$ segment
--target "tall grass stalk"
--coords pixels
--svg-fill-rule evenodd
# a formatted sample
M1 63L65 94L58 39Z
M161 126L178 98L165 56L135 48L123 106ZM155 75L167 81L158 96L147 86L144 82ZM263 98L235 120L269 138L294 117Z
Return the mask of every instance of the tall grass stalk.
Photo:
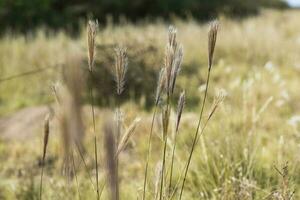
M72 161L73 167L75 178L77 190L78 192L78 196L79 200L81 200L80 188L77 175L75 164L74 154L72 150L72 156L71 154L72 158Z
M191 149L186 166L185 168L183 180L180 192L180 196L179 199L183 198L182 197L183 192L185 184L186 178L190 164L194 150L199 133L200 125L202 118L204 108L207 95L208 86L210 77L210 69L207 76L207 77L205 93L204 94L204 99L202 104L199 118L196 131L194 136L192 145Z
M164 109L162 114L163 130L163 144L162 161L161 178L160 192L159 199L160 200L164 199L163 198L164 185L164 181L165 175L164 175L166 159L166 153L168 137L168 128L169 124L170 110L170 96L168 93L167 100L167 104L165 110Z
M97 139L95 135L94 140L94 148L95 156L96 172L96 184L97 196L97 200L101 199L100 198L99 189L99 185L98 170L98 162L97 147Z
M85 169L86 172L89 178L89 180L91 183L93 187L93 189L96 193L97 191L97 189L92 179L92 177L90 173L86 162L82 151L81 150L78 144L76 143L75 143L78 154L80 157L84 165Z
M117 99L116 121L117 136L116 143L117 147L118 146L120 142L121 132L122 117L121 113L120 104L120 96L122 93L124 89L125 81L126 74L128 65L127 52L126 48L122 47L118 46L120 47L115 48L115 67L114 71L115 79L117 85L116 92L118 96ZM116 177L118 178L119 177L118 172L119 174L119 164L118 157L116 157ZM119 181L118 179L118 183L115 187L119 187ZM116 190L119 191L119 188ZM117 195L117 199L119 198Z
M42 163L41 163L42 165L40 181L40 187L39 196L40 200L42 200L42 190L43 180L44 168L46 155L47 149L49 138L50 128L49 123L50 119L50 115L48 114L45 119L44 126L44 139L43 150Z
M204 95L204 98L202 104L198 122L196 131L194 136L192 145L191 149L186 166L184 173L184 175L179 198L181 200L183 193L184 188L187 175L191 161L195 146L198 140L199 135L199 131L203 114L204 109L206 101L209 84L211 71L213 58L216 41L217 37L218 27L219 25L217 21L216 21L211 24L209 33L208 34L208 71L207 75L206 84Z
M131 124L121 139L119 144L114 155L114 159L117 160L117 157L119 157L121 152L123 151L128 143L129 140L132 136L135 131L136 128L140 121L140 118L136 118ZM107 179L106 181L105 179L101 187L100 192L100 198L107 183Z
M147 183L148 169L150 156L151 154L151 144L153 133L154 122L156 115L157 109L157 105L155 105L154 111L152 116L152 120L151 123L150 132L149 136L147 150L148 148L146 162L145 166L145 170L143 186L143 194L142 199L145 200L146 191Z
M89 73L91 81L93 80L93 71L95 56L96 53L95 48L95 42L97 31L98 26L98 22L96 21L89 20L87 27L87 35L88 55L88 59ZM96 184L97 200L99 200L100 199L99 190L98 167L97 147L97 143L96 134L94 137L95 156L96 180ZM96 129L95 120L94 101L93 89L93 85L91 83L90 90L90 94L92 111L93 129L95 135Z
M147 181L148 171L149 161L151 154L151 146L153 134L154 123L158 107L163 89L165 81L165 68L162 68L160 72L158 82L156 91L155 104L154 111L152 117L150 130L147 149L147 154L145 168L144 180L143 187L143 191L142 200L145 200L146 194Z
M174 162L175 152L177 140L177 136L179 131L179 126L185 102L185 92L183 91L180 96L179 98L177 111L177 115L175 127L175 133L172 152L171 165L170 173L169 184L169 194L170 194L172 186L172 184L173 168Z
M164 177L165 179L164 175L165 177L164 173L165 169L166 157L167 139L168 138L166 138L163 143L163 147L162 160L161 178L160 193L159 200L162 200L163 199L164 187Z
M164 81L165 86L164 90L166 97L166 103L162 111L163 136L163 144L162 161L161 178L160 193L159 198L160 200L164 199L165 183L164 184L165 175L167 147L168 139L168 130L170 118L171 104L171 99L173 95L174 90L177 76L180 70L181 65L183 56L182 46L177 43L177 30L173 27L169 27L168 42L166 48L165 61L164 66L165 70L164 77Z
M98 26L98 22L96 21L89 20L88 22L87 29L87 37L88 55L88 67L91 80L93 79L93 71L95 56L96 53L95 48L95 42L97 31ZM90 94L92 111L93 127L95 133L95 118L94 105L93 88L91 84L90 89Z
M225 96L226 95L221 92L216 96L211 110L210 111L208 116L202 127L198 137L196 143L197 144L200 138L200 137L203 133L206 128L208 123L211 119L220 103L224 100ZM180 181L183 175L184 175L182 172L175 186L175 188L169 198L169 200L172 200L174 197L177 189L180 183ZM186 169L186 165L185 165L182 171L184 171Z

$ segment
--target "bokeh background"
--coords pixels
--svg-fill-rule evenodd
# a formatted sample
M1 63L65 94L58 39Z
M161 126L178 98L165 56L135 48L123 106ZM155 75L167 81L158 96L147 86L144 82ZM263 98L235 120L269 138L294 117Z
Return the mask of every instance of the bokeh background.
M0 3L0 19L3 57L1 61L2 80L24 73L36 72L43 75L32 75L21 80L35 83L35 79L57 82L50 78L44 79L43 76L54 76L59 73L58 66L64 64L63 55L70 49L69 44L74 43L82 52L86 52L85 35L85 25L89 19L97 19L100 26L100 32L97 47L99 54L97 58L96 75L93 80L89 80L88 85L93 84L97 89L96 96L98 105L109 106L114 100L111 92L114 88L111 73L113 62L113 50L118 44L127 46L130 57L130 70L128 74L128 91L122 96L123 101L130 99L142 103L145 108L153 106L153 94L157 78L157 72L161 66L163 58L162 57L166 27L177 23L180 27L186 22L191 22L192 27L197 29L197 24L205 26L207 22L220 18L236 20L246 20L264 13L263 10L274 9L283 11L296 6L295 2L288 2L280 0L200 0L189 0L183 1L169 0L163 1L133 0L108 0L80 1L32 0L28 1L20 0L13 1L3 0ZM47 85L33 84L29 87L14 81L9 81L1 86L2 94L0 108L3 113L33 104L49 102L48 89ZM191 75L202 66L206 65L204 41L199 41L200 36L188 37L188 30L183 26L184 41L191 43L193 37L198 45L197 47L186 47L187 51L183 73ZM191 105L196 105L199 99L195 94L196 85L202 83L198 76L192 85L190 101ZM201 49L197 56L192 57L189 52L198 47ZM159 32L154 31L156 24ZM191 34L196 34L197 30L193 30ZM43 69L49 67L49 71ZM15 96L16 100L10 100ZM87 102L91 100L87 97Z
M28 1L18 0L15 1L5 0L0 1L0 22L2 26L2 31L8 29L26 31L41 25L53 28L61 28L73 30L78 30L78 25L80 21L84 21L89 17L93 17L98 18L99 22L106 23L109 17L113 22L118 22L124 18L136 22L147 19L152 20L159 18L169 19L173 17L188 18L192 17L198 20L207 20L222 14L233 16L243 16L253 14L257 14L262 7L286 8L288 3L281 0L195 0L187 0L183 1L177 0L168 0L162 1L156 0L152 1L148 0L93 0L89 1L79 0L72 1L46 0L32 0ZM294 0L290 2L294 5L298 2Z

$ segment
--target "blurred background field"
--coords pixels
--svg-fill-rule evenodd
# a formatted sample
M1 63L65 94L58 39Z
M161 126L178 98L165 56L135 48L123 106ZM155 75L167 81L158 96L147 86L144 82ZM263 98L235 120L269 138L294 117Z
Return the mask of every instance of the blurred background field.
M184 89L187 96L186 105L178 141L178 154L175 161L176 169L181 169L184 165L195 129L204 89L207 67L207 40L208 22L212 19L219 18L220 24L208 101L210 106L214 95L219 91L225 91L227 96L214 117L197 147L188 177L184 199L278 199L284 180L276 168L281 169L288 162L289 189L295 192L293 199L300 199L300 95L299 91L300 75L300 10L288 8L286 2L278 1L202 1L115 1L74 2L64 1L10 1L2 0L0 4L0 21L2 25L0 46L0 199L38 199L39 181L41 165L43 121L49 107L54 107L55 101L51 86L60 83L62 69L65 65L68 55L78 51L86 66L82 66L87 71L86 20L91 17L99 19L100 26L96 41L97 55L95 65L95 77L91 80L87 80L87 87L93 86L95 94L97 133L102 142L102 125L108 114L113 112L116 105L115 87L112 69L114 63L113 50L116 45L121 44L127 47L129 64L121 108L125 114L125 126L138 115L142 121L130 143L120 158L121 199L141 199L143 174L147 143L158 73L164 61L164 51L169 24L175 26L178 31L178 39L185 49L182 69L178 78L176 96ZM45 170L44 199L74 199L78 198L75 180L69 181L61 175L60 161L61 147L57 119L53 119L51 125L51 134ZM86 130L87 164L94 175L92 124L90 113L90 97L85 93L83 110ZM78 177L82 199L95 199L95 195L80 159L78 159ZM160 150L160 119L157 119L151 168L151 177L155 177L155 166ZM103 164L100 160L100 181L104 180ZM174 174L179 177L179 170Z

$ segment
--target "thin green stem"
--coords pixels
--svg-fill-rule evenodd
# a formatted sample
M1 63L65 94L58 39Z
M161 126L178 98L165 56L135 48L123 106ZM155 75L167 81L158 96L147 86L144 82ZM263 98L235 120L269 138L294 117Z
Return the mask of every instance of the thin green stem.
M160 195L160 196L159 200L162 200L163 193L164 179L165 162L166 155L167 139L167 138L166 136L164 143L163 155L162 159L163 161L162 165L161 180Z
M77 187L79 200L81 200L80 190L79 185L77 174L75 164L74 155L73 154L74 154L72 149L72 155L71 154L72 158L72 163L75 176L75 179Z
M174 162L175 152L177 139L178 131L178 129L175 133L174 143L172 151L171 166L170 172L169 187L169 193L170 195L172 184L173 168Z
M93 88L93 84L91 84L90 87L90 93L91 103L92 113L93 127L93 131L95 135L96 130L95 119L94 102ZM97 200L99 200L100 196L99 197L99 192L98 175L98 163L97 152L97 148L96 135L95 138L95 153L96 169L96 188L97 196ZM89 69L91 81L92 83L93 77L93 73L92 68L90 71ZM83 156L82 157L83 159ZM85 165L86 167L86 164ZM90 178L91 180L91 177Z
M154 122L157 110L157 105L155 105L154 111L153 113L151 125L149 137L148 142L148 149L146 162L145 169L144 181L143 190L143 195L142 200L145 200L146 188L147 182L148 170L149 162L151 151L151 144L153 133Z
M177 188L183 175L184 174L181 174L176 184L175 188L169 198L169 200L172 200L175 195ZM208 118L204 124L198 136L196 143L197 144L200 138L200 137L203 133L208 123L211 118ZM184 171L186 168L187 164L186 164L183 169L182 171Z
M187 175L191 161L192 157L195 147L196 144L198 140L197 140L199 133L200 126L203 114L204 109L207 96L208 89L210 77L210 70L208 70L207 78L206 82L206 86L204 96L203 102L202 104L200 113L198 122L197 127L193 140L192 148L191 149L187 163L184 173L184 176L182 186L180 192L179 200L181 200L183 193L184 188Z
M40 188L39 195L39 199L42 200L42 188L43 180L44 166L44 161L42 161L41 178L40 176Z
M95 118L94 103L93 89L93 85L91 85L90 88L90 94L91 102L92 112L93 128L95 134L95 128L96 130L95 123ZM93 78L93 72L92 70L88 71L90 72L90 77L92 81Z
M99 191L98 171L98 162L97 147L97 140L95 135L94 142L95 157L96 167L96 184L97 196L97 200L101 199L100 198Z
M106 185L107 184L106 179L105 179L101 188L100 187L99 198L100 200L104 189Z
M88 167L85 161L83 154L80 149L79 144L78 146L77 142L75 142L76 148L81 159L84 164L85 170L89 177L89 179L92 185L95 192L97 191L95 186L92 180L91 175L89 172Z
M116 143L117 141L117 146L119 145L121 134L121 125L120 122L121 124L120 116L121 118L120 113L120 101L118 97L117 100L117 139ZM117 182L118 184L116 186L116 191L119 191L120 184L119 181L119 159L117 155L116 160L116 172ZM119 192L117 192L116 195L116 199L119 199Z
M168 138L167 134L168 130L168 123L166 124L167 128L166 129L164 128L163 127L164 131L163 135L164 143L163 151L162 166L161 179L160 196L159 200L162 200L163 196L164 184L164 174L165 168L166 152L167 142ZM170 94L168 91L167 98L167 109L166 107L167 116L164 116L169 118L170 101Z

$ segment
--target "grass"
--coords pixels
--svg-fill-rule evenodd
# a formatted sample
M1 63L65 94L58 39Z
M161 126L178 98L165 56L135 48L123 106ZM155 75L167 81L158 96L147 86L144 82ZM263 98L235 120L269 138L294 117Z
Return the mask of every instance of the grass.
M299 173L299 122L295 121L300 111L299 77L300 49L299 41L300 33L299 18L300 12L296 11L281 12L265 11L262 15L241 21L237 21L221 18L212 76L210 88L207 94L207 107L212 106L213 96L219 91L227 92L227 97L206 127L205 133L199 140L195 148L192 161L188 172L182 199L261 199L265 198L280 199L276 194L282 192L286 196L295 189L294 199L299 198L300 177ZM186 89L186 109L183 113L177 141L174 162L173 179L178 180L187 160L193 137L204 94L207 68L207 24L200 25L192 21L187 22L175 21L178 32L178 39L184 48L184 59L181 73L178 77L175 92ZM12 36L7 35L0 40L0 48L1 76L5 77L37 67L50 66L59 62L65 62L66 52L71 51L76 45L86 56L86 43L84 30L79 38L69 38L63 33L47 36L42 30L36 37ZM43 136L24 141L0 141L0 162L5 164L0 164L0 197L7 199L39 199L40 167L39 162L43 146ZM122 153L118 161L121 199L131 199L142 198L146 155L148 151L148 136L151 125L152 113L143 110L143 103L137 105L132 99L120 107L126 115L124 119L125 127L130 125L136 115L142 118L134 136ZM155 45L159 50L152 56L145 56L144 63L147 68L154 66L157 75L163 59L163 53L166 36L166 25L161 22L154 24L145 24L137 25L125 24L118 27L110 26L99 31L97 40L99 44L113 44L118 41L126 46L129 53L131 45L136 43L141 46ZM53 101L47 86L59 78L59 73L51 69L37 75L1 83L0 88L1 95L0 114L5 115L25 106L48 103ZM60 175L60 161L61 149L58 132L54 130L50 136L45 164L43 180L43 199L78 199L78 187L75 180L68 183L66 179ZM95 176L94 165L94 134L92 134L92 118L90 109L83 121L88 125L84 143L86 147L86 168L80 159L75 160L81 199L95 199L96 195L85 168ZM161 122L154 121L152 151L149 164L147 197L152 196L155 186L155 166L161 162ZM108 113L104 111L98 111L99 115L95 115L97 139L103 141L104 137L100 130ZM105 179L104 162L99 159L99 176L100 186ZM172 147L167 140L166 166L170 166ZM171 107L170 124L174 122L176 116ZM289 185L287 183L286 162L288 162ZM107 200L108 190L104 190L102 198ZM207 108L203 113L206 119L210 113ZM129 56L128 75L132 72ZM99 157L104 158L104 152L98 150ZM97 51L98 59L103 59L101 52ZM175 128L170 125L170 133ZM126 86L131 84L128 79ZM39 132L43 133L42 126Z

